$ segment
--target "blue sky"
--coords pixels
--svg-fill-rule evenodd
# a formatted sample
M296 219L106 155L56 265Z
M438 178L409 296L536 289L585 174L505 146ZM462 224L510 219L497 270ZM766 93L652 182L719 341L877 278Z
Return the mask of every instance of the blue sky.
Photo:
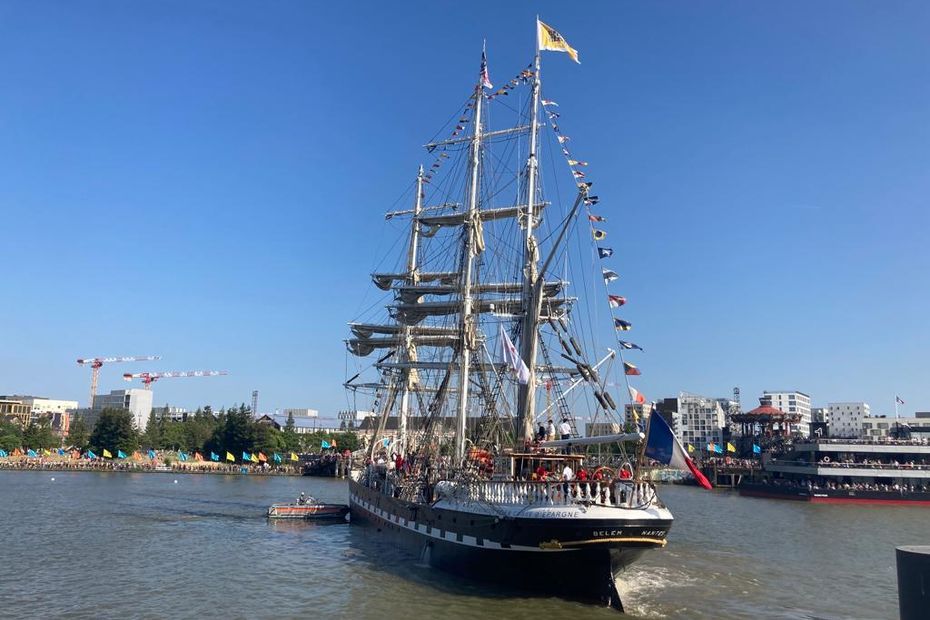
M0 391L86 400L90 373L73 362L84 356L160 354L162 363L104 367L101 388L121 389L124 370L227 369L229 377L166 380L156 385L155 402L189 406L247 402L253 389L261 390L261 409L309 406L330 414L345 407L345 323L358 315L385 226L382 217L427 157L420 146L453 113L473 82L482 40L487 39L492 78L510 76L531 60L536 12L580 50L582 65L551 53L544 58L544 91L572 121L573 144L583 151L616 240L636 340L648 351L634 360L645 372L637 385L652 399L685 391L724 396L737 384L749 403L764 389L801 389L818 405L834 400L868 400L877 413L891 412L895 392L908 403L901 411L930 410L930 387L924 379L930 334L925 315L930 303L930 214L930 6L921 2L746 2L569 3L455 3L155 2L0 2L0 205L4 234L0 249L5 301L0 307Z

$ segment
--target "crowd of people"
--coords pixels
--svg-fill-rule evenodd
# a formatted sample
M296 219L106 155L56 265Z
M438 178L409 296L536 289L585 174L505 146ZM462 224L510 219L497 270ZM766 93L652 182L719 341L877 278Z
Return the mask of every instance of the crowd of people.
M299 475L299 468L288 465L271 465L267 463L253 464L230 464L207 462L188 462L174 461L169 464L163 461L154 460L106 459L102 458L88 459L9 457L0 460L0 470L33 471L101 471L154 473L159 472L225 474Z
M850 468L883 469L897 470L901 469L930 470L930 463L925 459L912 459L899 461L895 459L886 460L863 458L858 460L850 458L840 459L828 456L823 456L815 462L820 467ZM803 459L787 460L774 460L772 464L807 465L812 463Z
M888 483L868 482L840 482L833 480L814 478L800 479L771 479L768 483L775 487L805 489L810 491L827 490L840 490L873 491L907 493L930 493L930 484L921 482Z

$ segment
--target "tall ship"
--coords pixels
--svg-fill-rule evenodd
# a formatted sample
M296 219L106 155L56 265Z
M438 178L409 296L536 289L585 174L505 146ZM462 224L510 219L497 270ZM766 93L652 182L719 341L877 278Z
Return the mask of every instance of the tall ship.
M345 384L352 399L369 398L378 423L364 469L353 473L349 482L351 519L400 544L434 567L497 584L622 607L616 584L618 574L648 550L664 547L673 517L642 473L645 430L618 409L619 392L630 405L641 405L645 399L628 383L640 370L623 356L641 348L620 338L632 326L617 313L627 300L615 290L618 273L611 268L606 220L588 177L587 163L574 154L560 118L568 108L542 96L541 51L562 52L577 62L577 52L551 27L538 21L534 60L494 89L484 51L475 83L443 129L425 145L429 158L412 183L409 202L385 216L399 238L371 279L383 301L372 302L366 315L350 323L351 337L345 341L358 370ZM597 437L584 437L581 421L598 430Z
M763 455L763 469L759 479L741 482L739 488L741 495L822 503L863 504L877 503L886 504L930 505L930 442L926 439L885 439L881 440L828 438L814 438L793 442L788 449L778 454L770 453Z

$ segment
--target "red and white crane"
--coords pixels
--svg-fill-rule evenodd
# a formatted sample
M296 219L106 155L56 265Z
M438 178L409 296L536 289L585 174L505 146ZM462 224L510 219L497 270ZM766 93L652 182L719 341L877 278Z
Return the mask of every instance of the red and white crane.
M145 389L151 389L151 384L160 379L165 378L196 377L207 377L227 375L229 371L203 370L195 371L177 371L155 372L124 373L123 379L127 381L131 381L136 378L141 379Z
M161 359L160 356L126 356L122 357L105 357L83 358L77 359L77 363L83 366L90 365L92 370L89 406L93 409L95 396L97 390L100 368L106 363L144 361L153 361Z

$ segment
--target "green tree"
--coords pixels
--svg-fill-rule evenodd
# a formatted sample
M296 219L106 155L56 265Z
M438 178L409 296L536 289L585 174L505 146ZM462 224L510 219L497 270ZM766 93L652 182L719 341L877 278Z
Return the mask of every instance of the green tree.
M10 452L23 446L23 434L19 424L6 420L0 419L0 449Z
M333 440L335 440L337 444L337 449L342 450L347 449L351 451L355 451L359 448L360 442L357 434L350 432L341 432L333 435Z
M113 452L119 449L127 453L138 449L138 434L134 428L132 415L127 409L103 409L90 437L90 445L96 451L101 452L106 448Z
M289 412L286 424L282 432L282 436L284 447L283 449L287 451L296 451L300 449L301 442L299 436L296 431L296 426L293 413Z
M49 420L42 419L37 422L31 422L26 428L23 433L22 442L25 447L40 450L59 446L59 440L52 431Z
M176 450L188 450L187 439L187 435L184 422L169 420L164 422L161 434L161 449Z
M207 445L214 433L217 427L217 420L209 413L199 408L193 416L188 416L184 423L184 429L187 447L191 450L203 451L207 451Z
M142 446L151 449L161 449L163 429L162 421L157 419L153 410L149 416L144 433L140 438Z
M270 457L273 452L284 452L286 445L282 431L277 430L273 426L265 424L253 424L253 441L252 450L257 452L259 451Z
M90 433L85 420L83 416L76 416L74 420L70 424L68 436L67 440L69 444L79 450L84 450L87 446L89 441Z
M233 407L222 413L217 421L217 425L204 450L210 450L222 455L224 451L229 451L237 457L244 451L251 452L253 448L253 427L254 423L249 409L243 405L237 408Z

